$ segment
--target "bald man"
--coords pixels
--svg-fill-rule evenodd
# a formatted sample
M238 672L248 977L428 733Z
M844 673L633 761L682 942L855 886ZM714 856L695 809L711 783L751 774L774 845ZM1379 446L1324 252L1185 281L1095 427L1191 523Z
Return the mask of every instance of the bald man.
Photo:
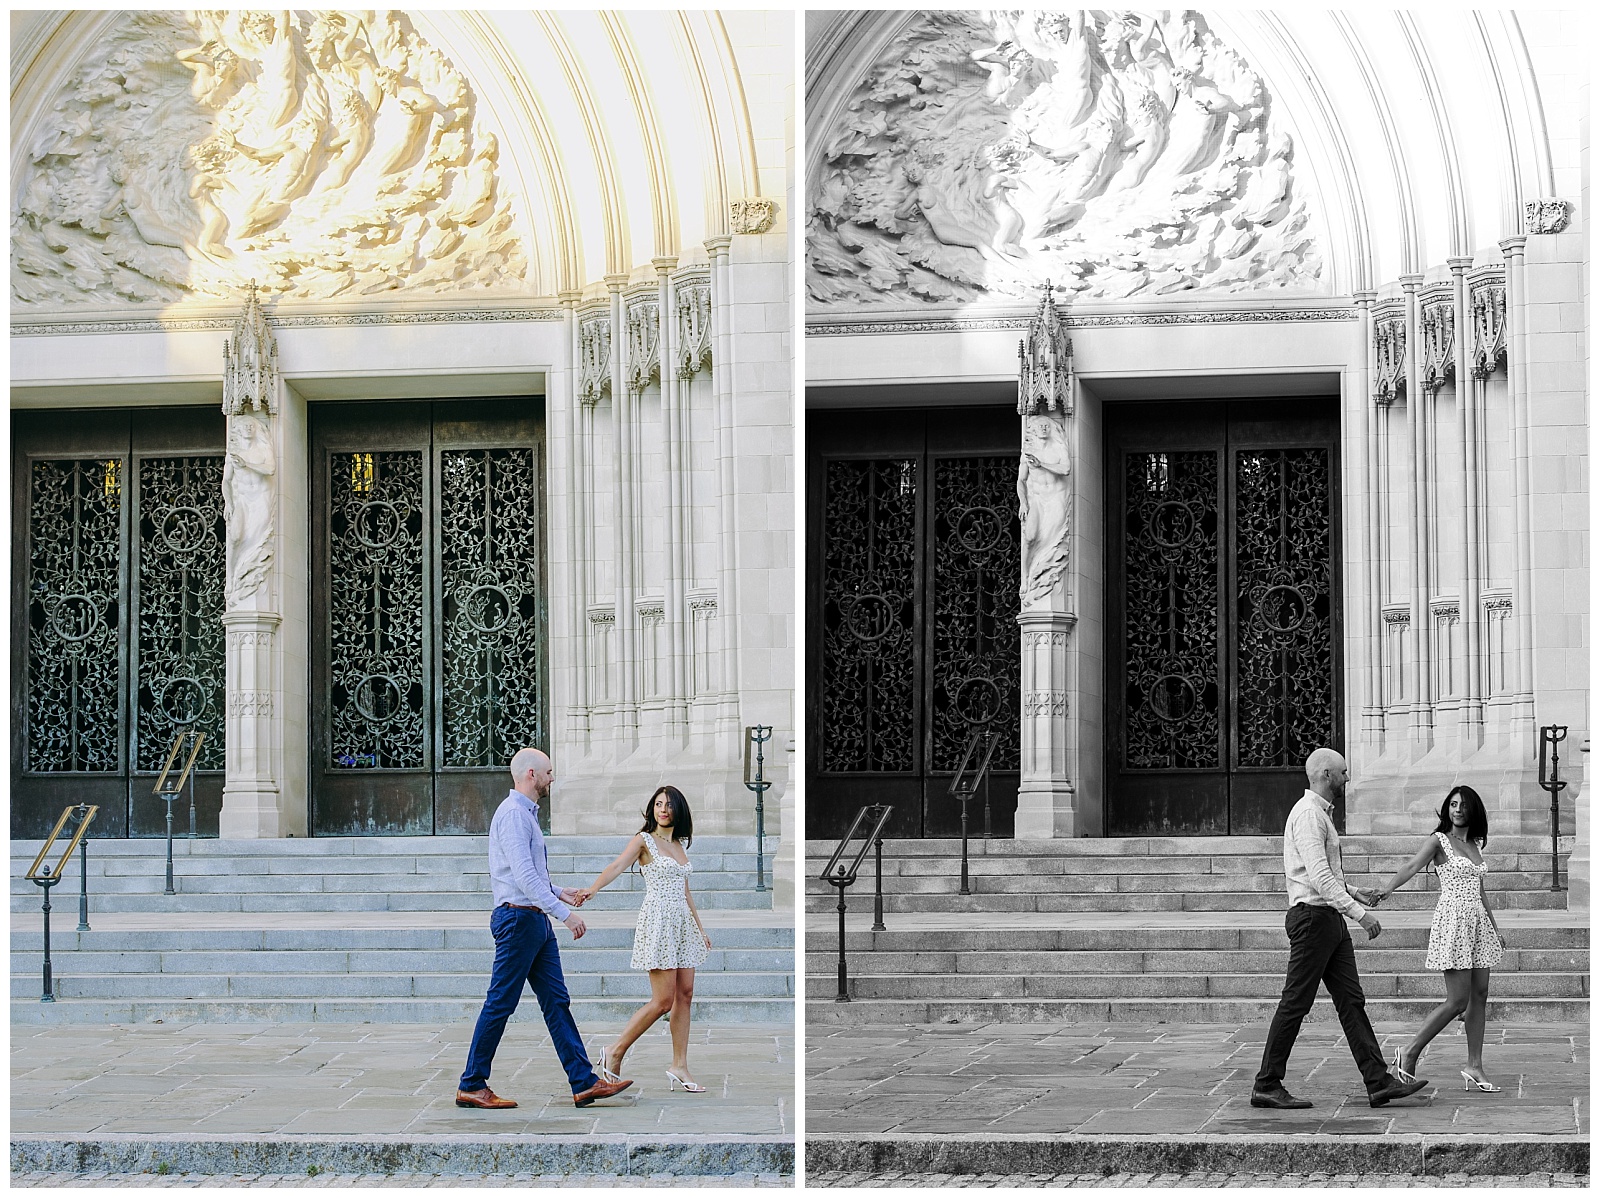
M1310 1108L1312 1102L1294 1097L1282 1085L1288 1061L1302 1021L1313 1005L1319 984L1326 984L1373 1107L1411 1095L1428 1085L1422 1080L1401 1081L1389 1073L1366 1012L1352 941L1344 918L1358 922L1371 940L1381 934L1381 924L1364 906L1377 903L1374 892L1348 886L1343 876L1339 837L1330 816L1336 802L1344 797L1349 774L1344 757L1330 748L1317 748L1306 760L1308 788L1287 817L1283 847L1284 867L1290 907L1285 924L1291 946L1286 982L1270 1027L1250 1100L1253 1107L1284 1109Z
M548 795L554 778L551 760L537 749L523 748L511 760L512 789L493 815L489 833L489 864L495 905L490 922L496 949L490 985L475 1030L456 1098L456 1106L491 1110L517 1107L516 1101L497 1097L487 1084L492 1062L507 1021L519 1004L524 981L533 989L578 1108L624 1091L632 1081L600 1079L591 1065L571 1012L551 917L562 921L578 940L586 933L585 921L570 907L581 905L582 896L573 888L553 888L549 878L547 853L539 822L539 800Z

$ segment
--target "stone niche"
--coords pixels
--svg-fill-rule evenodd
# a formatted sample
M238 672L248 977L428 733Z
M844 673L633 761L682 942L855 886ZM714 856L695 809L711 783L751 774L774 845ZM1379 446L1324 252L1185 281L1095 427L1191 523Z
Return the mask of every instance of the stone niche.
M439 292L521 286L527 259L499 166L499 141L482 119L469 81L398 12L192 12L130 12L115 19L70 73L26 147L12 223L13 305L164 303L194 298L235 297L254 279L265 293L292 297L357 299L396 290Z
M1312 235L1306 190L1296 177L1296 144L1274 115L1275 101L1262 77L1194 12L988 10L918 13L860 79L836 124L825 132L822 159L808 195L806 281L813 311L872 304L960 304L991 297L1021 298L1051 280L1072 299L1149 300L1195 292L1322 291L1322 255Z

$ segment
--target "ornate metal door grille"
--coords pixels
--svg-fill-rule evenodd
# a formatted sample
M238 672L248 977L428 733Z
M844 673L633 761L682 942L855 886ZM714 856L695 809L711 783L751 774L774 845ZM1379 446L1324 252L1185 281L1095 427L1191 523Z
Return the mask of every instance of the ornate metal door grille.
M1297 401L1293 409L1267 403L1132 405L1107 407L1108 462L1118 487L1109 506L1110 613L1108 774L1108 826L1114 834L1276 833L1303 788L1303 759L1317 745L1341 746L1337 628L1336 411L1317 401Z
M481 833L506 790L510 755L525 745L546 745L545 602L543 589L542 430L538 401L477 401L456 403L332 405L314 411L316 546L315 633L329 650L313 675L313 828L318 835Z
M102 806L96 836L160 834L164 808L148 792L177 730L196 726L207 734L196 785L199 831L215 834L223 765L224 638L221 617L224 569L220 413L170 410L147 412L23 413L13 417L15 509L13 686L16 693L12 785L13 836L42 836L62 805L85 800Z
M958 808L946 790L974 725L991 719L999 732L991 791L996 834L1008 835L1014 813L1020 750L1020 644L1016 621L1020 567L1015 419L1007 409L839 415L813 421L810 439L812 527L809 711L812 742L807 834L836 835L861 803L883 801L896 804L894 835L951 836L958 825Z

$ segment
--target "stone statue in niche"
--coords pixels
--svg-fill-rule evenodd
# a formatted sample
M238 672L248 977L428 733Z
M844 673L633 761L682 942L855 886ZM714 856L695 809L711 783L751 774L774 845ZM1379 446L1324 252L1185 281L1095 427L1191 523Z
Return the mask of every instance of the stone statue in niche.
M269 294L316 298L409 288L434 291L517 286L526 273L526 258L498 172L499 144L478 118L477 100L465 78L396 11L263 12L200 10L189 12L129 12L89 53L54 102L54 122L27 153L12 225L13 298L18 304L118 300L166 303L194 296L231 296L252 278Z
M921 13L863 77L838 123L824 135L824 163L813 183L807 214L807 286L812 305L969 301L993 295L1021 296L1048 277L1079 298L1152 298L1202 290L1321 289L1321 258L1295 174L1295 143L1276 123L1264 80L1195 12L968 10Z
M1024 609L1046 601L1068 567L1071 511L1071 460L1065 416L1057 412L1041 412L1025 418L1024 441L1018 476L1019 511L1022 527L1022 559L1021 604Z
M227 580L225 603L230 610L256 593L263 582L272 559L272 540L275 529L276 490L275 455L269 422L253 414L243 413L228 417L227 448L223 479L227 543Z

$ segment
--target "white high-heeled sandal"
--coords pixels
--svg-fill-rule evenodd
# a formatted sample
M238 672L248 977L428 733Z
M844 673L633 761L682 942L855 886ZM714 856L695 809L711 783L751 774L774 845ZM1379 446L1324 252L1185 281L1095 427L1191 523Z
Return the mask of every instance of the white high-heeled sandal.
M604 1081L615 1083L624 1080L609 1067L609 1048L602 1050L597 1068L597 1072Z
M1474 1077L1464 1069L1459 1072L1465 1081L1464 1090L1470 1091L1474 1087L1481 1092L1492 1093L1500 1093L1502 1088L1492 1083Z
M688 1093L701 1093L706 1092L706 1087L697 1083L682 1078L669 1069L665 1072L669 1080L669 1093L681 1085Z

